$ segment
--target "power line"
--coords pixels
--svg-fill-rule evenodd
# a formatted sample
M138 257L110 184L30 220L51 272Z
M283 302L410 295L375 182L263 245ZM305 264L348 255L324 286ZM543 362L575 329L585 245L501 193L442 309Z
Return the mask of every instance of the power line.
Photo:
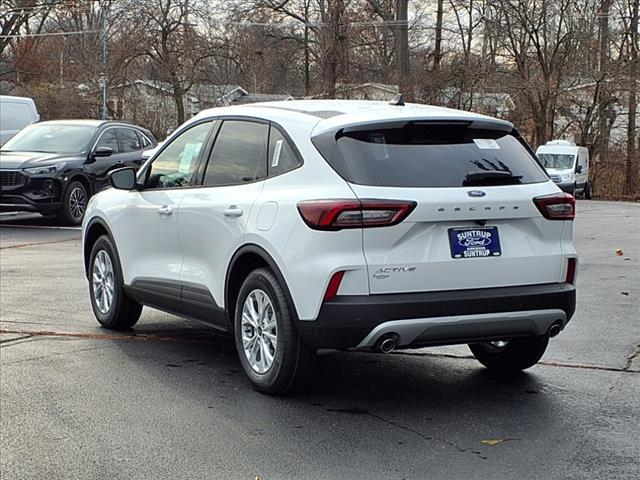
M33 37L58 36L87 34L92 33L99 33L99 30L86 30L84 31L60 32L42 33L18 34L0 35L0 38L12 38Z

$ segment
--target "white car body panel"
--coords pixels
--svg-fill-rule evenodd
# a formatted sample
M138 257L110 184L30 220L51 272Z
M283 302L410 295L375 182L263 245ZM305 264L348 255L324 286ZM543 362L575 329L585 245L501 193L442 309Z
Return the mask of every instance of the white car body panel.
M467 192L472 188L394 188L351 185L360 198L381 197L417 201L418 205L405 221L392 227L363 229L363 237L372 294L449 290L476 288L480 284L485 288L513 285L528 285L561 281L563 260L562 221L549 222L542 217L530 198L559 192L558 188L551 182L518 186L481 187L486 196L478 198L468 197ZM497 226L502 250L501 257L460 259L452 259L448 236L448 228L473 227L477 225L474 220L485 221L487 226ZM386 267L417 267L410 271L380 271Z
M125 284L130 285L137 279L179 280L183 262L182 253L179 242L177 224L177 209L187 190L177 189L172 190L126 191L110 189L99 193L90 200L83 225L85 230L88 221L95 216L105 220L115 240L120 258ZM160 214L160 209L165 207L172 209L171 215Z
M0 145L4 144L13 136L25 127L39 121L40 117L33 98L0 95Z
M224 297L225 276L229 262L234 252L244 244L247 222L250 217L254 203L266 182L262 181L244 185L198 188L182 200L179 209L177 228L184 260L180 277L181 281L206 286L219 306L225 306Z

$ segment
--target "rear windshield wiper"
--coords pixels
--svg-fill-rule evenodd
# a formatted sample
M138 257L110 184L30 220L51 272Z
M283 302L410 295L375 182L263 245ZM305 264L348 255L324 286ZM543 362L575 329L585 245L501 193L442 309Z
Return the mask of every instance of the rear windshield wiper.
M479 170L467 173L463 182L463 186L483 186L500 185L521 184L522 175L513 175L513 173L507 171L489 170L487 171Z

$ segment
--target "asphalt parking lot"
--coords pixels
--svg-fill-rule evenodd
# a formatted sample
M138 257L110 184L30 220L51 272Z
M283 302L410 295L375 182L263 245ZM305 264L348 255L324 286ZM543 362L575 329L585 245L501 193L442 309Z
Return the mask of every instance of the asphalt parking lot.
M56 229L50 220L27 215L0 215L0 466L2 479L176 479L369 479L373 478L502 479L635 479L640 478L640 204L579 201L574 235L580 258L577 313L564 332L553 340L541 364L515 377L492 376L471 358L465 346L418 350L386 355L334 353L321 356L313 383L306 392L290 398L273 398L254 392L244 378L231 340L205 327L147 308L133 331L121 334L101 329L92 316L83 271L79 229Z

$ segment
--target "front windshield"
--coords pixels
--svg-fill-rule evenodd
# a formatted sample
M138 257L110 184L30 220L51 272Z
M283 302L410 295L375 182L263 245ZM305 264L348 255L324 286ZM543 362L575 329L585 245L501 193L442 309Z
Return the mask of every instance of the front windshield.
M560 169L569 169L573 168L574 161L575 159L575 155L569 154L540 153L539 153L537 156L545 168Z
M68 154L85 152L90 148L89 144L95 132L94 127L72 125L54 124L36 124L25 128L8 141L1 149L4 151L57 153Z

